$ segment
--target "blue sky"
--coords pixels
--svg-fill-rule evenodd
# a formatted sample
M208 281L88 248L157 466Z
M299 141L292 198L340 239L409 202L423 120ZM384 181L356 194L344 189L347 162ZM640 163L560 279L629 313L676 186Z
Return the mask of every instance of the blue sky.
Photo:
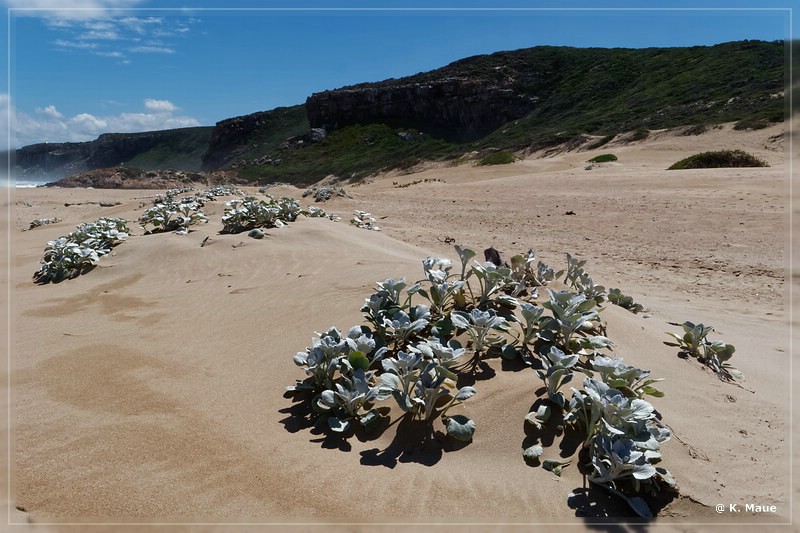
M197 125L211 125L225 118L303 102L310 93L355 83L403 76L439 67L466 56L541 45L561 45L583 47L657 47L707 45L742 39L780 40L790 38L790 1L603 1L581 2L507 1L503 3L414 1L285 3L243 0L186 2L134 0L1 0L0 38L9 44L9 55L0 57L0 71L10 74L10 83L0 89L0 116L13 112L12 128L0 127L0 144L17 147L38 142L85 141L105 132L143 131ZM281 6L310 9L269 10Z

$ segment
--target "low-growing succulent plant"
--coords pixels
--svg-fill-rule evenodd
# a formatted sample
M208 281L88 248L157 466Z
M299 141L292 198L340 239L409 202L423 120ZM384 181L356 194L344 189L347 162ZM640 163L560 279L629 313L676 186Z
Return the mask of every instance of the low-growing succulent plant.
M491 345L496 345L502 342L502 338L492 335L493 332L504 332L508 330L508 322L502 317L497 315L494 310L483 311L477 308L468 313L458 311L454 311L449 315L454 325L465 330L473 342L473 349L476 354L482 354L485 348Z
M546 264L539 260L534 267L536 256L534 250L530 249L525 255L516 255L511 257L512 278L517 281L532 287L544 286L558 279L563 273L563 271L556 272Z
M559 390L560 387L570 382L574 375L571 369L575 366L579 359L579 355L568 355L553 345L544 359L545 370L536 370L537 374L543 381L547 390L548 400L563 408L565 404L565 400L563 395Z
M565 284L575 289L589 299L594 299L598 305L605 301L606 293L605 288L600 285L596 285L589 274L583 268L586 263L586 260L579 260L571 256L571 254L567 253L567 267L565 279Z
M67 235L49 242L40 261L39 269L34 273L34 280L39 283L56 282L76 277L97 262L100 257L110 252L111 248L128 238L129 230L124 219L103 217L93 222L78 225L76 230Z
M334 389L327 389L316 396L315 403L318 410L325 415L328 426L334 432L344 432L349 429L352 421L356 420L364 426L369 427L374 423L379 415L372 407L374 402L386 400L391 395L383 388L373 385L372 381L374 372L367 372L362 368L355 368L351 376L342 375L334 385Z
M204 194L205 197L210 200L215 200L219 196L225 196L244 195L238 188L233 185L220 185L208 189Z
M666 343L666 344L679 347L687 354L695 357L710 368L721 378L727 380L744 380L743 374L728 362L735 351L735 346L719 341L709 341L707 337L714 327L701 324L696 324L688 321L681 324L673 324L683 327L683 335L668 332L666 333L678 341L678 343Z
M46 218L36 219L29 223L29 230L45 225L53 224L58 223L62 221L59 217L55 217L51 218Z
M699 357L701 348L706 341L706 337L714 328L710 326L706 326L701 323L697 324L687 321L681 325L684 331L683 335L668 332L666 333L678 341L678 346L682 348L686 353Z
M472 370L491 349L498 348L507 360L521 355L524 361L535 368L546 389L545 401L525 419L541 431L558 406L559 418L582 434L591 483L623 498L642 515L650 511L642 499L632 493L657 490L662 482L674 487L674 481L666 470L654 466L661 458L660 447L670 436L657 420L653 406L642 397L664 395L651 385L661 380L651 378L649 372L600 354L612 344L603 334L599 313L606 294L601 286L595 285L583 268L585 263L568 256L570 284L576 292L547 290L548 301L536 306L537 288L561 276L540 261L534 270L535 253L511 257L511 267L474 263L475 251L455 246L461 265L460 273L453 273L451 260L428 257L422 262L424 277L410 285L405 278L389 278L381 282L361 308L368 325L352 328L345 338L334 327L314 341L314 346L295 356L295 362L306 369L309 378L290 389L294 392L308 390L316 394L315 407L331 431L345 431L355 420L366 426L381 417L371 403L392 396L403 415L433 424L439 418L451 438L470 442L477 424L466 415L448 415L448 410L477 394L474 386L457 387L459 375ZM702 356L724 363L733 351L721 343L705 343ZM561 389L573 380L576 371L587 375L580 390L572 388L572 399L568 404ZM545 448L538 443L525 449L523 455L531 464L538 465ZM543 460L540 465L558 475L571 461ZM473 358L462 363L466 350L460 342L469 339ZM425 304L411 304L414 298L427 300Z
M380 229L375 223L375 219L370 213L360 210L356 210L350 222L354 225L359 228L375 231L380 231Z
M276 202L257 199L251 196L247 196L242 199L238 199L227 202L222 219L224 233L238 233L257 228L265 228L280 227L284 224L279 218L280 208Z
M639 303L635 302L632 296L624 295L619 288L611 288L608 293L608 300L613 304L624 308L635 314L643 311L644 307Z
M475 263L471 266L470 275L467 276L467 281L472 274L478 281L480 291L477 297L477 306L482 308L486 306L491 296L501 291L513 283L511 276L511 269L504 266L499 267L490 262L485 262L483 265ZM516 306L516 302L511 298L509 302Z
M178 203L170 201L160 203L156 203L153 207L146 209L139 219L139 223L146 233L150 233L174 231L177 234L187 234L189 230L189 226L201 223L207 223L208 219L204 214L197 202L184 202Z
M610 345L610 340L604 336L598 335L586 335L586 331L592 331L596 328L599 317L596 301L587 297L583 294L566 291L554 291L547 289L549 301L542 303L543 307L551 311L553 317L548 317L542 321L542 326L538 334L539 338L547 343L554 344L567 353L577 353L583 351L593 352Z
M592 370L597 371L600 375L603 382L612 387L619 390L628 397L636 397L641 398L645 395L656 397L663 397L664 393L652 387L653 383L661 382L664 378L650 379L651 371L641 369L625 364L622 358L613 359L603 356L597 356L591 362Z

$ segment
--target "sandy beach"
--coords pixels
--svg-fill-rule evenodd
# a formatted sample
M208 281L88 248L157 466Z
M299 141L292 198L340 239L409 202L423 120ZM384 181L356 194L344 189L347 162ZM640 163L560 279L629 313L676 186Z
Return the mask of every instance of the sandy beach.
M388 429L368 438L334 439L314 430L295 403L283 396L284 388L304 376L291 357L311 345L313 335L334 326L344 330L364 322L359 309L379 281L390 278L422 279L421 261L428 256L457 259L453 243L480 251L493 245L506 258L530 249L556 269L566 268L565 252L585 260L595 282L633 296L649 312L636 315L611 304L602 312L615 356L666 379L659 386L666 396L651 400L674 436L662 447L663 463L679 483L680 495L665 497L657 517L675 530L705 530L704 524L785 524L790 517L790 467L799 460L791 444L791 363L789 309L790 259L788 134L782 125L754 131L737 131L730 124L695 137L657 130L644 142L613 141L599 149L533 153L513 164L483 167L431 165L408 173L391 172L345 188L353 198L335 198L320 205L343 221L303 218L256 241L245 234L220 234L225 197L204 206L210 223L192 227L189 235L144 234L135 222L159 190L35 189L11 190L10 223L11 370L11 521L17 523L203 523L192 530L224 529L213 524L329 523L346 532L379 524L452 523L479 524L466 529L530 530L530 524L582 524L607 515L627 517L630 511L598 491L589 491L575 464L576 452L562 447L558 436L545 443L545 457L573 459L561 476L525 464L521 451L533 442L524 420L542 383L531 368L508 368L500 358L490 359L473 398L456 408L478 423L474 441L457 447L435 421L433 438L422 442L404 435L396 406ZM89 273L57 284L37 285L31 279L47 242L101 216L126 217L134 233ZM665 333L686 320L715 326L714 336L736 346L732 362L747 378L741 385L724 382L696 361L681 359ZM740 148L767 161L770 167L668 171L667 166L699 151ZM371 212L382 231L363 231L346 222L356 209ZM776 506L776 513L716 513L715 504ZM274 196L290 195L307 205L301 189L279 185L268 190ZM589 157L612 152L619 161L587 167ZM31 220L52 217L63 222L28 230ZM568 494L577 493L582 512L568 506Z

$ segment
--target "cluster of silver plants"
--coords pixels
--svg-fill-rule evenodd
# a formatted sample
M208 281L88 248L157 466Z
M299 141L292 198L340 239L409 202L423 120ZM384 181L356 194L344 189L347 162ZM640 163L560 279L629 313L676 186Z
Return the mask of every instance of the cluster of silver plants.
M288 197L283 197L276 199L268 194L266 199L260 199L250 196L227 202L222 219L224 233L237 233L258 228L282 227L288 223L296 221L299 215L314 217L328 217L324 210L317 208L303 210L296 199Z
M168 203L172 203L178 195L185 194L193 191L194 189L190 187L186 187L182 188L178 188L170 189L161 194L157 195L154 200L152 204Z
M550 358L562 347L577 358L609 345L607 338L592 334L591 322L599 322L595 301L578 294L566 294L549 292L552 302L543 307L534 303L538 296L537 288L557 279L557 273L540 261L536 264L534 251L512 258L512 267L474 261L475 251L455 246L461 266L455 272L449 259L429 257L422 261L424 277L416 282L390 278L378 283L377 290L366 300L362 308L367 325L353 327L345 338L334 327L314 340L314 345L294 358L310 377L289 388L289 392L310 391L329 399L338 397L358 383L370 403L393 397L402 411L416 418L432 422L435 413L442 419L448 434L464 440L471 439L476 424L462 415L448 416L446 411L477 393L472 387L456 388L459 374L477 371L486 358L499 353L510 359L520 356L531 365L534 359L548 363L541 368L555 367ZM335 416L331 428L341 429L342 412L330 407L326 412L326 419ZM551 371L546 379L555 399L561 383ZM355 379L352 369L354 357L363 363L364 374ZM368 422L373 423L376 415L370 404ZM321 402L316 400L311 403L319 411ZM367 395L367 385L378 390ZM552 316L543 314L546 309L554 310ZM351 413L346 420L361 419Z
M51 224L59 223L63 220L57 217L47 218L36 219L31 222L28 229L31 230L38 227Z
M590 482L624 498L636 512L646 517L650 511L638 491L654 492L666 487L675 489L675 482L665 469L655 466L661 458L659 446L671 436L657 418L655 409L643 396L663 397L649 371L628 365L602 351L612 347L600 316L606 291L592 281L582 262L567 254L567 269L558 273L537 259L533 250L511 258L511 266L474 261L475 251L455 246L461 268L448 259L427 257L422 263L424 277L415 282L391 278L382 281L361 308L366 324L352 327L345 336L334 327L314 338L313 345L295 356L294 361L308 376L287 389L288 396L307 400L322 427L342 433L361 425L371 430L391 411L376 406L392 398L404 416L434 424L440 420L448 436L470 442L477 424L464 414L450 415L447 411L478 393L473 386L458 386L461 378L481 371L490 356L522 361L534 369L544 385L538 408L525 419L539 430L557 417L583 434L582 460L591 471ZM539 462L546 449L539 443L524 449L525 460L559 474L570 462L550 459ZM538 289L556 280L567 271L565 283L575 291L546 289L546 297L540 298ZM578 373L584 377L582 389L572 389L571 402L564 396L564 388Z
M220 196L232 196L241 195L245 194L233 185L227 184L225 185L219 185L208 189L202 194L209 200L214 200Z
M728 363L736 349L733 345L720 341L710 341L707 337L713 330L713 326L707 326L701 323L697 324L688 321L681 324L672 324L682 326L683 335L669 332L666 333L679 342L666 344L681 348L684 353L694 357L714 371L721 379L729 381L735 380L744 381L743 373Z
M652 513L644 500L631 494L643 492L654 494L665 488L676 490L676 482L667 470L656 466L661 460L661 444L670 439L671 434L658 420L653 406L641 397L645 394L664 395L650 386L658 380L648 379L649 372L626 365L619 359L599 357L592 362L592 367L599 375L600 379L585 377L582 390L573 388L568 412L564 420L580 430L585 436L584 445L591 468L588 477L589 481L624 499L637 514L644 517L652 517Z
M314 206L310 206L302 213L311 218L327 218L332 221L339 221L342 219L340 217L332 213L327 213L324 209Z
M594 299L598 304L602 304L606 298L606 291L604 287L600 285L596 285L589 274L583 268L586 262L585 260L578 260L567 253L567 268L565 278L565 284L590 299Z
M370 213L360 210L356 210L353 216L349 222L359 228L375 231L380 231L380 228L375 224L376 220Z
M166 232L173 231L177 234L182 235L189 233L189 226L201 223L207 223L208 219L202 211L203 203L202 198L190 196L179 199L175 197L183 190L171 190L163 195L159 195L154 201L154 205L143 212L138 221L142 229L147 233Z
M314 186L306 190L301 194L304 198L312 194L314 199L317 202L323 202L329 200L335 195L341 197L350 197L343 187L327 186Z
M39 283L58 282L76 277L90 268L103 256L109 253L112 248L127 238L129 231L126 220L118 218L109 218L103 217L93 222L78 225L76 230L67 235L48 242L38 269L33 276L34 280Z

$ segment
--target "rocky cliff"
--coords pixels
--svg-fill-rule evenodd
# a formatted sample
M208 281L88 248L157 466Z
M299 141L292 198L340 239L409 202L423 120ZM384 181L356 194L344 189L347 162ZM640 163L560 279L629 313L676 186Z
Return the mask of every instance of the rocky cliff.
M27 146L17 150L15 156L15 164L20 176L31 178L48 178L55 179L88 170L131 164L144 169L177 167L181 170L194 171L200 168L200 155L205 152L211 131L210 127L200 127L137 133L115 133L103 134L93 141L74 143L44 143Z
M507 84L481 79L459 78L448 78L417 83L409 83L394 85L369 85L315 93L307 98L306 105L310 126L317 128L333 129L352 124L384 123L392 127L413 128L447 140L462 142L480 138L510 121L523 117L534 110L538 101L537 97L517 93Z
M290 107L283 107L228 119L218 122L214 127L207 150L202 158L202 169L209 170L224 168L238 161L263 156L288 138L306 133L308 129L305 106L299 105Z

